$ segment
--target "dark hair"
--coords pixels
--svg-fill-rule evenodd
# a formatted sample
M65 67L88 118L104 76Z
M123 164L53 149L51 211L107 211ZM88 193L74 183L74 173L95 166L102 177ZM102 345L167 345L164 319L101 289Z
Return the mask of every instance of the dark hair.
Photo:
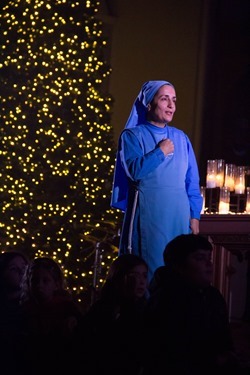
M213 247L211 243L207 238L200 235L190 234L183 234L176 237L166 245L163 255L165 265L173 265L171 264L179 265L185 263L186 259L188 255L199 250L203 250L212 251Z
M49 271L54 279L62 289L64 286L64 276L62 271L59 265L56 261L51 258L47 257L38 257L34 259L33 259L30 264L27 271L27 274L32 274L35 270L40 269L45 269Z
M122 294L124 290L124 285L126 277L130 272L133 268L139 265L144 265L148 271L148 265L144 259L134 254L122 254L116 258L111 265L107 275L107 277L101 291L100 296L105 298L109 297L113 298L119 298Z
M0 253L0 273L5 270L5 269L12 260L17 257L21 257L28 265L28 258L21 252L13 250L9 250L11 251L7 251Z
M57 282L58 286L58 291L62 291L66 290L66 283L62 269L56 261L49 257L38 257L33 259L30 263L26 270L23 280L22 286L22 290L21 303L22 303L31 298L30 291L30 278L33 273L37 270L44 269L48 271L56 282Z
M4 274L4 273L7 268L12 260L16 258L22 258L26 264L27 266L29 263L29 259L21 252L14 250L9 250L1 253L0 254L0 295L3 291L4 292L5 287Z
M144 265L148 270L148 265L144 259L134 254L122 254L116 258L111 265L107 276L107 279L112 279L110 278L117 280L122 279L135 267L139 265Z

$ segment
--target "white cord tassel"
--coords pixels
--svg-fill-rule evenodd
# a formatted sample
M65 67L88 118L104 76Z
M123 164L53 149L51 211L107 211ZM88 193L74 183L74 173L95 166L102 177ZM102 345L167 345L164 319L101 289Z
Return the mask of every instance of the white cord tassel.
M138 196L138 190L136 190L134 199L132 211L130 223L128 237L128 248L127 248L129 253L131 254L132 252L132 240L133 226L135 214L137 204Z

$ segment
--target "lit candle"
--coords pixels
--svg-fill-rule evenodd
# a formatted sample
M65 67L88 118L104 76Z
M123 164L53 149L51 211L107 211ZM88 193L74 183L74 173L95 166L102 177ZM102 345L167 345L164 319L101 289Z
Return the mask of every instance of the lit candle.
M230 176L227 176L226 174L225 179L225 184L223 184L231 190L229 191L234 191L235 187L235 185L234 178Z
M217 166L216 181L216 187L222 187L224 183L225 167L225 161L222 159L217 159L216 162L217 162Z
M235 183L235 193L238 194L244 194L245 190L245 167L243 166L237 166L236 172Z
M223 186L224 178L224 173L220 173L216 175L216 185L217 187L221 187Z
M232 193L233 190L234 192L235 184L235 170L236 168L234 164L226 164L225 167L225 181L224 186L228 187Z
M229 212L230 194L230 192L228 188L227 187L224 187L220 188L220 194L219 209L219 213L222 214L228 214Z
M216 186L216 175L214 174L207 174L206 183L206 187L209 188L215 188Z
M240 182L238 183L236 183L235 186L235 193L238 194L244 194L245 191L245 187L244 183Z
M220 201L219 204L219 213L222 214L228 214L229 212L229 203L222 201Z
M216 183L217 167L217 160L207 160L207 168L206 183L206 187L209 188L214 188L216 187Z

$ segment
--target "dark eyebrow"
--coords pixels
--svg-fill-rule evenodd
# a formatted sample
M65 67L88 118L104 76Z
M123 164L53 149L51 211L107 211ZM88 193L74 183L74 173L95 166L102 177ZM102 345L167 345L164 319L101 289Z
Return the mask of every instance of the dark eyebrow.
M160 98L165 97L169 98L171 96L169 95L164 94L159 97ZM171 98L176 100L177 99L176 96L174 96Z

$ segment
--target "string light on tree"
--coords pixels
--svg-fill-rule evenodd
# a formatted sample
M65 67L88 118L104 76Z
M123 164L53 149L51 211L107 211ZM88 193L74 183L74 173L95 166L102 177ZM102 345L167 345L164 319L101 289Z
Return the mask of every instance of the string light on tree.
M102 241L108 241L108 234L115 232L119 213L114 213L109 207L114 158L113 132L109 122L112 105L112 98L105 90L105 82L112 71L104 58L107 45L103 30L103 23L96 17L99 1L51 0L15 0L5 2L0 12L1 39L0 68L1 130L0 167L0 244L2 251L11 248L22 247L33 256L51 255L62 265L70 285L79 293L92 281L91 270L93 250L97 238ZM103 265L104 269L112 259L111 255ZM111 247L111 254L116 255L116 248Z

